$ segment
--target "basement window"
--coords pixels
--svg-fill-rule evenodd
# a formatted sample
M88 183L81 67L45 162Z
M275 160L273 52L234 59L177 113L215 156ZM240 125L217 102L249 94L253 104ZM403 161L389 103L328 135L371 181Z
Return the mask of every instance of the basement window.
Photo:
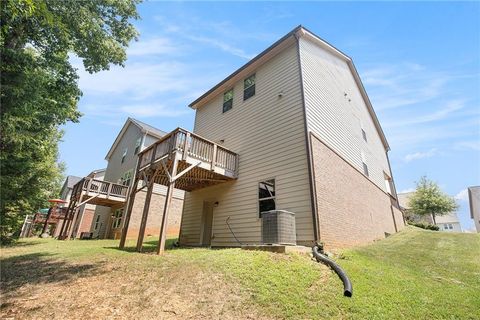
M267 211L274 210L276 209L275 196L275 179L271 179L269 180L263 181L259 183L258 198L259 196L259 212L261 218L261 213Z
M122 153L121 163L124 163L128 150L128 148L125 148L123 154Z
M248 77L249 78L244 79L244 101L255 95L255 84L256 80L255 78L255 74L252 75Z
M233 89L230 89L224 93L223 100L223 113L227 112L228 110L232 109L233 103Z

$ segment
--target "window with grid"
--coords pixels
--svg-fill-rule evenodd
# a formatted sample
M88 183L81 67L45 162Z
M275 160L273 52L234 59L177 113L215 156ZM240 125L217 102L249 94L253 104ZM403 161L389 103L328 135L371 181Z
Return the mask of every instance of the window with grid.
M133 173L133 170L128 170L130 171L126 171L120 179L120 184L125 185L123 186L128 186L130 185Z
M275 179L271 179L269 180L263 181L259 183L258 198L259 196L259 212L261 218L261 213L267 211L274 210L276 209L275 192Z
M230 89L224 93L223 102L223 113L227 112L228 110L232 109L233 105L233 89Z
M113 230L114 229L120 228L123 215L123 213L124 209L122 208L115 210L113 217L112 226Z
M244 101L255 95L255 88L256 78L255 74L252 75L248 77L249 78L244 79Z

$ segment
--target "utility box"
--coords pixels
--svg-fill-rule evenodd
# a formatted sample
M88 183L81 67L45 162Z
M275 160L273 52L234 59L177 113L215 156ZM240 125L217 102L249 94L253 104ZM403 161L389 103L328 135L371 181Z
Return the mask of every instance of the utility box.
M261 213L262 223L262 243L266 244L296 245L296 237L295 214L284 210L269 210Z

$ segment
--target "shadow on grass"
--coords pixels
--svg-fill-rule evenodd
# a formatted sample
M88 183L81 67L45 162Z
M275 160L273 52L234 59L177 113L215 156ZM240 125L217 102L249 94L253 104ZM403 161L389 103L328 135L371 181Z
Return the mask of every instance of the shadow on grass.
M18 240L8 244L2 244L1 243L0 248L7 248L24 247L37 245L42 243L42 240L40 239L36 239L38 240L30 240L26 241L22 240L18 241Z
M152 253L156 252L158 243L158 240L150 240L152 241L147 241L143 242L143 246L142 251L144 253ZM165 250L171 250L179 248L175 246L175 243L179 240L176 238L172 238L174 239L167 239L165 245ZM106 249L114 249L122 251L131 252L136 252L136 245L132 246L127 246L122 249L121 250L118 246L112 247L103 247Z
M80 277L92 274L93 271L98 272L99 264L90 264L72 265L60 260L54 259L52 254L40 253L33 253L11 257L0 260L1 269L0 282L3 294L7 294L13 292L26 284L37 285L60 282L68 280L75 277Z

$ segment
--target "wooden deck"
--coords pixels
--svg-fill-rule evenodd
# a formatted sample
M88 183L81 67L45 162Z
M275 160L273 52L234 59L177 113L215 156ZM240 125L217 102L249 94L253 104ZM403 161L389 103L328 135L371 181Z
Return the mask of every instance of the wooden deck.
M157 249L158 255L163 253L166 237L166 228L173 190L175 188L187 191L192 191L230 181L235 180L238 174L238 162L239 158L237 154L218 144L186 130L181 128L177 128L146 149L140 152L132 190L129 197L122 236L120 243L120 248L124 247L135 195L141 189L147 186L147 191L137 244L137 251L142 251L143 239L147 221L154 183L168 186L160 230L160 237ZM136 189L141 180L143 185L140 189Z
M78 209L84 204L100 205L115 208L119 208L125 205L129 190L127 186L107 181L99 180L93 178L85 177L76 184L73 187L69 205L65 217L65 222L62 226L60 234L58 238L62 240L70 239L78 214Z
M109 207L118 206L122 206L126 201L128 193L128 186L126 186L107 181L104 181L86 177L79 181L73 188L70 202L76 202L77 205L83 202L94 205L100 205Z
M178 166L177 170L179 178L176 181L175 187L182 190L191 191L224 182L232 180L237 178L238 160L237 154L218 144L201 137L182 128L178 128L173 131L139 154L139 161L137 175L141 180L150 180L153 176L155 183L168 186L170 181L169 173L171 170L174 160L178 159ZM182 174L185 170L189 171Z

